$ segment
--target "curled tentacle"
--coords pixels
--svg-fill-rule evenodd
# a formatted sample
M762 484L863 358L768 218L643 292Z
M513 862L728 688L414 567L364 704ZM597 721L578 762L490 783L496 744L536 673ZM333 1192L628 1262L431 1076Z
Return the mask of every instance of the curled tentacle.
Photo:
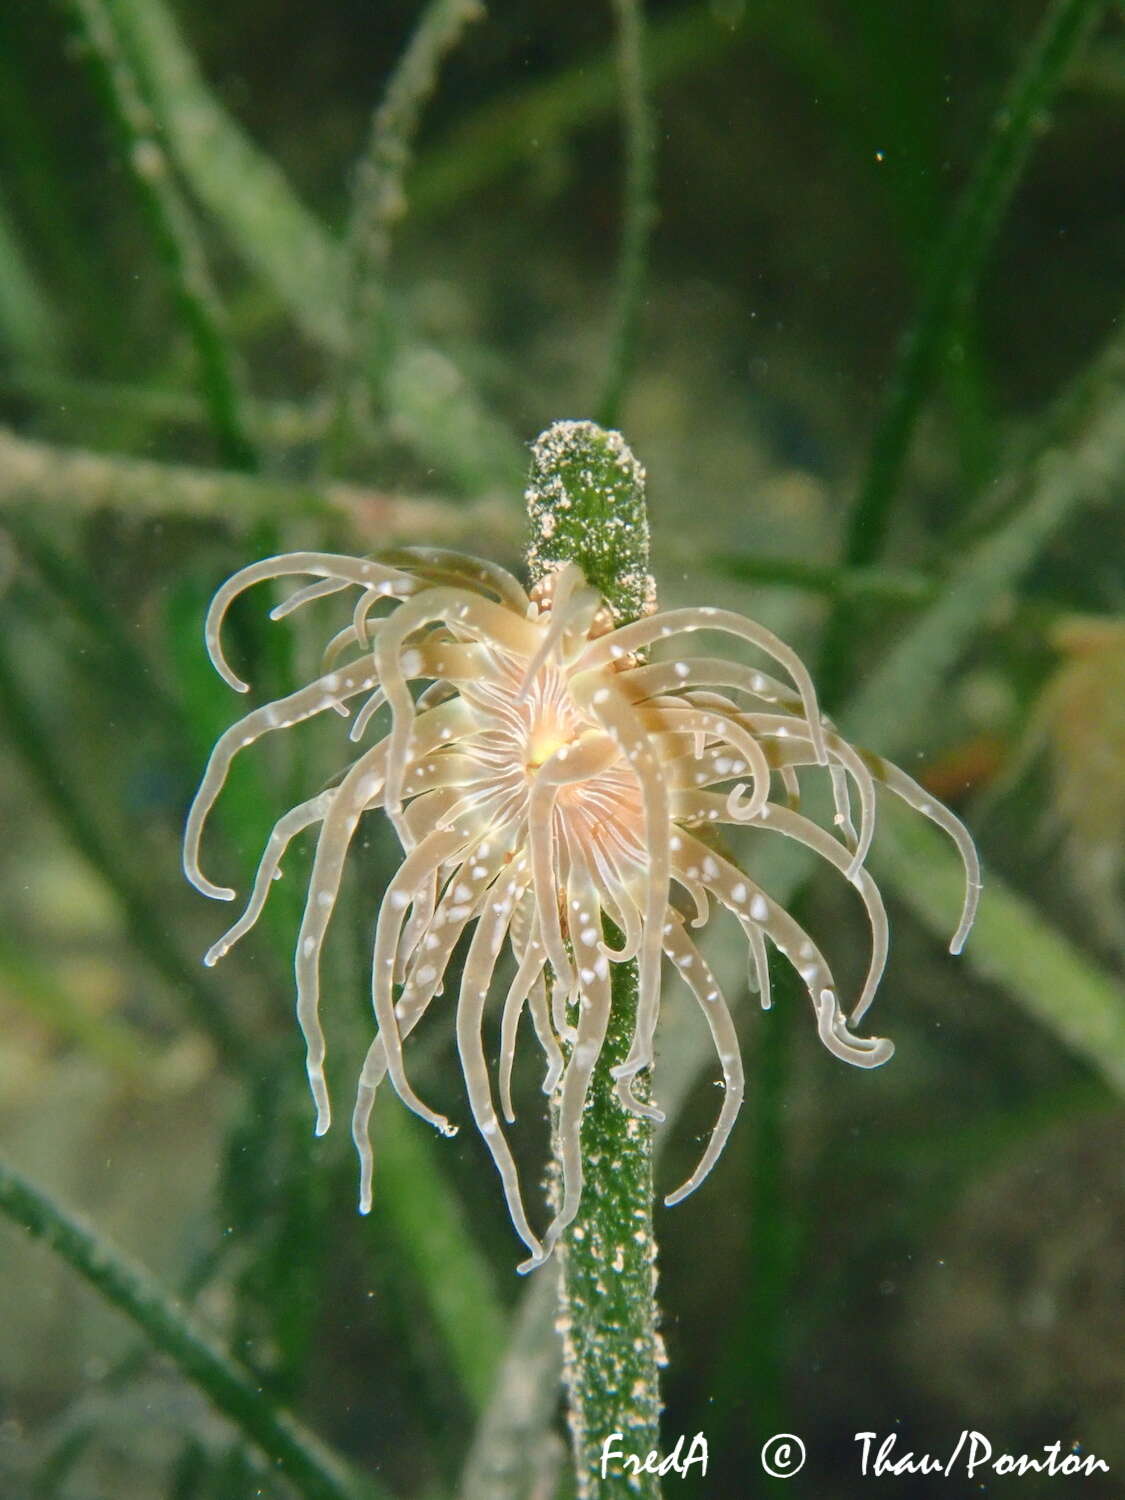
M789 673L799 692L818 763L824 765L828 762L823 726L816 693L809 673L795 652L765 627L729 611L705 606L694 609L681 609L653 615L618 629L593 641L576 664L576 670L588 670L634 653L658 639L704 630L720 631L748 641L778 661ZM690 668L683 676L684 687L691 681L690 663L683 663Z
M893 1054L893 1044L885 1039L852 1036L837 997L839 991L824 957L806 931L779 905L731 863L685 833L683 859L698 863L710 889L740 920L749 919L756 922L797 971L811 998L822 1041L837 1057L861 1067L877 1067ZM826 1017L826 995L831 999L831 1015Z
M865 1014L876 992L885 967L889 943L889 926L884 905L876 883L865 869L853 870L848 852L820 826L787 808L770 803L766 827L807 847L831 864L852 883L864 904L872 934L872 950L865 982L851 1015L851 1022L857 1022ZM681 794L679 809L686 817L693 819L703 817L718 804L712 793Z
M293 838L309 826L322 821L331 807L335 792L330 791L321 794L292 809L276 823L262 855L248 904L242 915L207 952L204 958L205 966L212 967L255 925L265 905L274 880L281 876L280 864Z
M594 1068L600 1055L610 1019L612 994L608 960L598 952L596 938L583 942L582 933L600 933L601 915L590 874L576 850L568 888L568 914L578 935L577 947L584 951L590 962L579 965L578 1015L574 1045L562 1077L557 1116L557 1127L562 1175L562 1199L559 1210L543 1237L543 1259L549 1254L579 1210L584 1178L581 1142L581 1124ZM539 1263L534 1257L519 1268L525 1272Z
M225 582L212 598L205 624L205 642L212 662L221 677L236 691L246 692L250 687L228 667L221 645L221 632L227 611L238 596L259 582L300 575L311 575L325 580L299 592L305 596L300 602L309 602L309 589L316 591L310 597L319 597L354 584L363 588L376 587L389 596L404 597L416 591L421 585L407 574L371 561L320 552L298 552L268 558L242 569ZM291 608L300 607L290 601Z
M510 1125L515 1119L511 1090L517 1029L524 1007L530 1006L532 992L540 983L546 958L545 952L536 940L531 940L524 952L505 998L502 1016L500 1064L499 1078L501 1102L505 1118ZM556 1082L564 1064L563 1056L548 1026L548 1055L552 1069L557 1065Z
M515 1228L537 1264L545 1251L530 1227L523 1204L517 1170L493 1103L482 1037L481 1026L491 975L519 896L522 876L512 871L493 887L488 911L479 920L467 955L457 1010L457 1041L466 1087L475 1122L500 1175L509 1212Z
M419 1099L406 1078L402 1053L401 1038L392 993L394 961L406 909L412 905L435 872L465 849L470 841L461 830L439 829L429 834L408 852L387 889L377 925L372 965L372 1000L386 1056L387 1069L396 1092L409 1108L445 1135L455 1134L455 1129L446 1118L432 1110Z
M683 1185L665 1198L665 1205L670 1207L681 1201L696 1189L708 1175L723 1150L742 1104L745 1082L737 1035L728 1007L713 973L678 921L671 921L665 930L664 948L700 1005L708 1024L723 1071L724 1098L722 1107L703 1156L695 1170Z
M224 732L213 748L199 788L189 811L184 834L183 863L186 876L197 889L214 899L232 900L235 894L234 890L217 886L204 876L199 865L200 844L205 823L222 790L235 756L266 734L306 720L369 689L376 679L368 665L329 674L275 702L254 710Z

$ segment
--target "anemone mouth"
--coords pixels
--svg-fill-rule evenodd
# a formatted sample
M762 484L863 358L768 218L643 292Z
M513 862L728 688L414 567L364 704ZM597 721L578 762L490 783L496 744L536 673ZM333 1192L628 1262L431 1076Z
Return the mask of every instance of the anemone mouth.
M529 777L534 775L550 760L559 753L568 751L577 738L576 731L554 719L539 719L529 727L523 754L524 766Z
M822 716L809 675L791 649L754 621L709 607L655 614L621 627L571 563L528 595L515 578L490 563L432 549L413 549L379 561L316 553L291 553L244 568L217 592L208 615L207 643L216 667L233 688L247 690L224 661L220 639L223 615L240 592L267 579L311 578L272 611L280 619L314 600L353 592L353 616L329 641L323 672L306 686L245 716L218 740L188 818L183 859L188 877L204 894L228 900L234 893L206 878L199 865L203 830L235 757L262 737L332 710L348 718L359 755L330 787L282 815L268 840L245 911L206 956L213 964L255 925L292 839L315 827L316 850L296 951L297 1009L320 1132L331 1122L320 1014L320 956L353 838L362 818L381 809L399 834L403 856L379 907L372 954L371 993L376 1028L360 1077L351 1127L361 1161L361 1209L370 1207L373 1163L367 1128L376 1091L387 1076L406 1105L447 1135L456 1127L418 1098L406 1074L403 1043L439 998L455 949L471 933L453 1012L469 1109L499 1173L515 1229L539 1265L578 1212L583 1182L579 1126L612 1011L616 965L636 962L638 991L630 1054L614 1071L620 1107L640 1117L659 1118L659 1109L633 1095L635 1078L652 1067L665 963L693 997L712 1036L724 1083L723 1104L697 1169L667 1201L680 1202L712 1171L736 1118L746 1087L730 1007L689 930L725 911L742 929L750 956L750 986L770 1006L769 946L780 952L801 976L824 1047L856 1067L878 1067L894 1050L889 1041L852 1032L874 998L888 950L887 914L864 862L874 833L877 784L944 829L957 846L965 867L967 897L953 944L958 950L972 921L981 878L972 841L960 822L898 768L849 746ZM869 971L848 1015L826 958L810 935L713 840L718 829L790 839L808 848L852 885L871 929ZM542 1237L532 1228L495 1100L482 1032L498 964L507 950L517 969L502 1004L498 1079L504 1122L512 1124L511 1074L522 1016L528 1012L545 1060L544 1090L556 1097L563 1201ZM701 633L720 633L774 660L790 681L724 658L692 655L648 662L647 650ZM832 832L799 812L802 774L826 773L833 797ZM606 941L607 923L622 935L616 949Z

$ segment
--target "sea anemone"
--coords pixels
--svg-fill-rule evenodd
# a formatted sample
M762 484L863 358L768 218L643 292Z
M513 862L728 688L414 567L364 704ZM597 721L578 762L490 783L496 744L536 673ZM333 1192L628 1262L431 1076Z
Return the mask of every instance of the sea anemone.
M234 899L199 869L200 836L236 754L265 735L332 710L353 718L349 738L361 744L381 717L384 727L332 786L283 814L268 838L246 910L205 957L213 965L256 923L293 836L316 824L319 834L296 951L297 1008L320 1135L331 1122L319 1009L319 962L350 844L363 814L382 808L402 843L403 859L381 898L372 959L372 999L377 1028L360 1075L352 1129L361 1162L360 1210L371 1206L372 1158L368 1129L375 1092L386 1075L409 1108L447 1135L455 1128L416 1095L407 1077L402 1044L438 996L461 937L471 927L456 1008L457 1043L472 1115L498 1169L514 1227L532 1254L521 1270L542 1263L579 1210L583 1181L580 1123L611 1013L613 966L636 961L639 994L631 1049L613 1075L622 1109L659 1120L659 1109L634 1093L637 1076L652 1067L666 956L698 1002L715 1043L726 1093L700 1164L666 1202L679 1202L710 1173L732 1128L745 1088L738 1043L727 1001L689 930L705 925L713 899L743 928L762 1005L770 1005L769 943L794 966L809 994L820 1039L839 1059L870 1069L892 1056L891 1041L854 1034L879 984L887 949L888 925L879 892L866 867L879 783L949 833L964 861L967 895L950 951L959 952L973 919L980 877L973 843L961 823L903 771L843 740L820 711L811 678L797 655L768 629L714 606L676 609L620 624L574 563L555 565L529 593L505 570L481 560L434 549L406 549L374 561L311 551L272 557L241 570L219 589L207 614L206 643L215 668L233 689L248 691L223 656L219 633L231 602L254 584L288 577L312 578L272 611L275 620L325 596L357 590L351 619L328 643L321 675L301 689L245 716L218 740L188 817L183 858L187 878L208 897ZM853 884L870 921L872 955L862 989L846 1012L824 955L793 917L739 867L717 834L722 825L776 833L810 848ZM481 1027L496 969L507 947L516 967L501 1008L498 1090L504 1121L512 1124L511 1073L519 1023L525 1006L546 1058L544 1090L555 1098L562 1173L559 1209L541 1238L532 1230L494 1096ZM703 632L743 642L783 671L788 684L736 660L680 654L650 662L647 649ZM835 808L835 835L796 811L801 769L825 768Z

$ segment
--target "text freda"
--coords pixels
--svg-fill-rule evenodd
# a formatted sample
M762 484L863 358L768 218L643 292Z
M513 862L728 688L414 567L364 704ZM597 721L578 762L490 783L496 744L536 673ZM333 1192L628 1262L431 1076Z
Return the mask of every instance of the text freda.
M663 1458L655 1449L643 1457L624 1449L624 1434L618 1431L608 1435L602 1445L600 1461L601 1479L607 1478L613 1465L617 1465L613 1471L635 1476L642 1473L664 1477L671 1473L684 1477L697 1465L701 1475L706 1475L708 1466L708 1444L703 1434L698 1432L689 1440L686 1434L681 1434L673 1448Z

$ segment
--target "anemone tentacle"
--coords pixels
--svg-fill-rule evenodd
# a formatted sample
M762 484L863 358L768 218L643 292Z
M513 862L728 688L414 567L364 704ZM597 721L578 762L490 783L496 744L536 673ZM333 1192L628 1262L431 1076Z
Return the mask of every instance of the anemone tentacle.
M665 925L664 950L697 1000L707 1021L723 1073L724 1093L723 1103L703 1156L690 1177L675 1191L664 1198L666 1206L672 1207L693 1192L709 1174L718 1159L734 1125L744 1096L745 1081L737 1034L727 1003L718 982L698 949L685 932L681 920L674 918Z

